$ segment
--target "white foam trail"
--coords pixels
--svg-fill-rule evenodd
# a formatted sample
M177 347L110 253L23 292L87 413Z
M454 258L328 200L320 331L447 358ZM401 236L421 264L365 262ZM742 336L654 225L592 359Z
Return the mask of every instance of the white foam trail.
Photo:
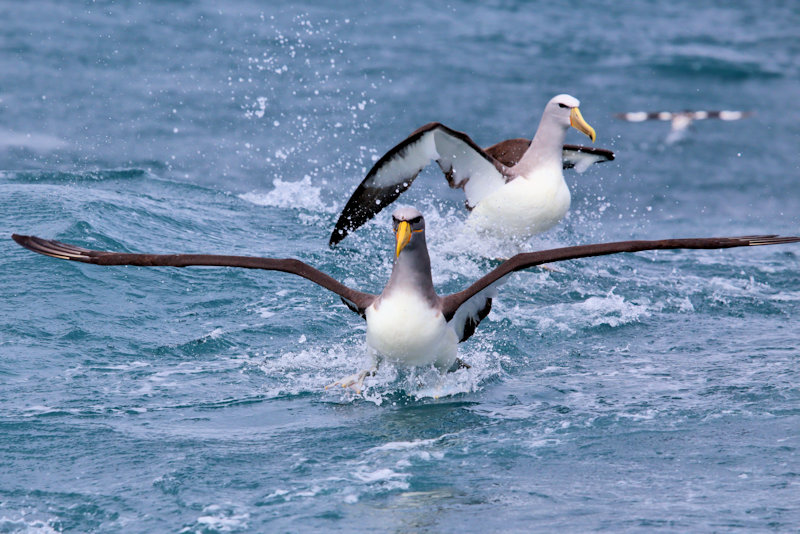
M424 439L412 441L395 442L391 442L372 448L371 451L397 451L408 450L433 445L441 440L441 436L440 438Z
M204 508L202 512L204 515L199 516L196 520L196 524L201 527L201 531L211 530L218 532L230 532L242 530L248 527L247 521L250 517L248 513L229 509L218 505L212 504Z
M27 534L54 534L61 531L60 530L56 530L47 523L41 520L26 520L24 517L19 519L14 519L4 516L0 518L0 532L21 532Z

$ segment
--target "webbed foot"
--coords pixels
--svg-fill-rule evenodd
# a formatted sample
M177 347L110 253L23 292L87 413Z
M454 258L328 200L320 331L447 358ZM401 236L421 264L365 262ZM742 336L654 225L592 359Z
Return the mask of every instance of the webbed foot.
M361 372L347 376L324 387L326 390L332 387L339 386L343 388L351 388L358 394L360 394L363 387L364 380L369 376L374 376L378 369L374 367L372 369L366 370L362 370Z
M472 365L470 365L459 358L456 358L454 362L447 372L449 373L458 371L460 369L470 369Z
M543 264L538 266L541 270L550 272L555 273L562 273L564 272L556 268L549 264Z

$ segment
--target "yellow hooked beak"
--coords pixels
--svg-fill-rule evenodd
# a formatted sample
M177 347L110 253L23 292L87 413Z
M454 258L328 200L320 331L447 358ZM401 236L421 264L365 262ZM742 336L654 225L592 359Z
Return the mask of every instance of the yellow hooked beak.
M398 225L396 232L396 257L398 257L401 251L410 241L412 232L410 224L406 221L401 221Z
M572 127L588 136L594 142L596 138L595 130L584 120L578 107L571 108L570 117L570 124Z

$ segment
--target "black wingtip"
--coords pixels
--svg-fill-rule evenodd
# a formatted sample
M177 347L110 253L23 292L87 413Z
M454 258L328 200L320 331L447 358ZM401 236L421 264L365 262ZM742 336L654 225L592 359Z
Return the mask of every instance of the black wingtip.
M354 214L358 214L352 209L348 209L353 202L349 202L348 205L340 216L333 230L329 239L329 247L334 248L342 241L353 231L357 229L365 222L369 220L371 216L366 217L358 224L354 224L353 221Z
M341 242L347 234L339 229L334 229L330 237L328 244L329 248L336 248L339 242Z

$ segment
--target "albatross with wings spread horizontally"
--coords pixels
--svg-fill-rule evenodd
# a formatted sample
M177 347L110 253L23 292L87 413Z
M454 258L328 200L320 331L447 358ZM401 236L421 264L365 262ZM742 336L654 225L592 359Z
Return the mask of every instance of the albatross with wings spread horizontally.
M723 238L699 238L617 242L568 247L515 255L460 292L444 296L437 295L433 286L430 262L425 235L425 222L420 212L413 208L398 208L393 215L395 239L393 268L388 282L380 294L370 294L348 287L300 260L199 254L155 254L121 253L92 250L32 236L12 235L17 243L35 252L57 258L107 266L121 265L186 267L191 266L220 266L281 271L303 277L339 295L346 305L367 320L367 344L375 358L373 368L347 377L335 383L360 390L364 379L377 368L378 357L406 366L435 366L444 372L468 365L457 359L457 344L469 338L483 318L488 315L497 288L510 273L531 267L563 260L628 252L663 249L713 249L760 245L773 245L800 241L800 237L782 237L770 235Z
M595 141L595 130L582 118L577 98L562 94L551 99L545 107L538 129L532 141L520 138L502 141L484 150L464 133L453 130L439 123L430 123L420 128L378 160L348 201L338 219L329 241L332 247L373 217L409 188L421 170L433 160L437 161L451 187L463 189L466 196L466 206L471 212L466 225L474 230L520 241L545 231L559 222L569 210L571 196L561 168L574 168L581 173L594 163L613 160L613 152L603 149L563 144L570 125Z

